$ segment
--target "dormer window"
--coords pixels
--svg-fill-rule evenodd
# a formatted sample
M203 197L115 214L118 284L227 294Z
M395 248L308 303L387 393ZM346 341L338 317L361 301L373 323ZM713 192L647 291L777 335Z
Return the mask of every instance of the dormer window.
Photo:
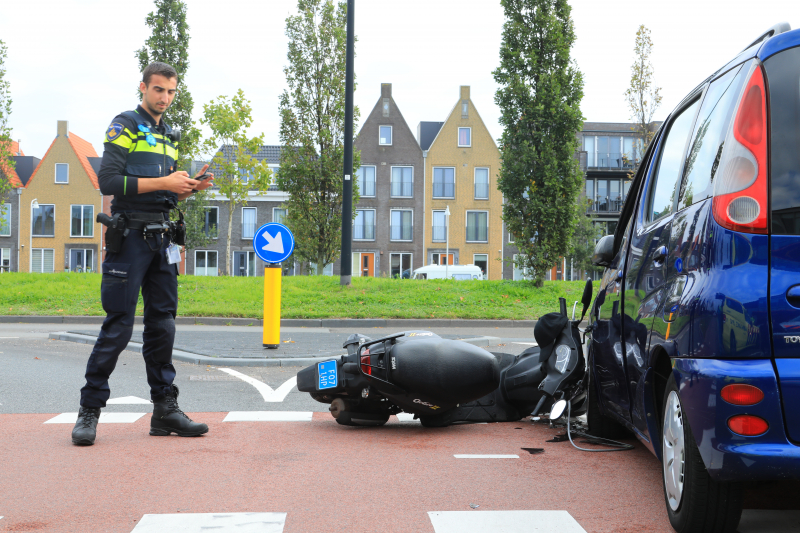
M471 147L471 127L459 127L458 130L458 147Z
M379 126L379 145L392 145L392 126Z

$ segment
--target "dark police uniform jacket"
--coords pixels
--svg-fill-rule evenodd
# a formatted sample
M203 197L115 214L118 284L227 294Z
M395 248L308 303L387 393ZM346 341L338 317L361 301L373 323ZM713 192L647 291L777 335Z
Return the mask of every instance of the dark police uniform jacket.
M162 120L157 127L154 120L140 104L134 112L126 112L116 116L107 130L104 143L104 151L98 179L102 195L114 195L111 206L112 213L131 211L166 213L177 205L178 198L176 193L164 190L139 194L138 189L139 180L167 176L174 171L178 143L171 140L172 129ZM148 129L157 143L153 147L147 140L147 133L140 130L140 125Z

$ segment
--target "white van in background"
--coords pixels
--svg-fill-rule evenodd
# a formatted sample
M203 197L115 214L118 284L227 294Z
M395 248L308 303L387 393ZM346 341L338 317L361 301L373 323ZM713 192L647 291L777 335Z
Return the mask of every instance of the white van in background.
M447 275L448 278L458 280L469 280L473 279L480 280L484 279L481 268L473 264L465 265L437 265L431 264L414 270L412 279L445 279Z

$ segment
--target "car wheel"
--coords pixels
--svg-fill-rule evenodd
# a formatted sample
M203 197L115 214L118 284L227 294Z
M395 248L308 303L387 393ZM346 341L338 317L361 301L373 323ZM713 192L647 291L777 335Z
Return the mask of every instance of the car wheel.
M664 396L662 424L662 475L667 512L672 526L679 533L709 532L720 533L734 533L737 527L742 513L742 484L726 482L717 482L711 479L702 460L693 435L685 417L674 375L669 378Z
M588 425L588 434L598 437L610 439L622 439L631 437L631 433L622 425L614 420L604 415L600 412L599 399L590 367L589 371L588 390L588 395L586 412Z

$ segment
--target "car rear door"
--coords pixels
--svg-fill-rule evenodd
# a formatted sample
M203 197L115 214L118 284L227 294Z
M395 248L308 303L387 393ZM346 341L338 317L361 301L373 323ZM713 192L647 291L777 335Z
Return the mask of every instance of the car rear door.
M789 439L800 443L800 380L800 48L796 47L780 52L764 60L769 99L770 139L770 169L771 217L769 302L773 349Z

